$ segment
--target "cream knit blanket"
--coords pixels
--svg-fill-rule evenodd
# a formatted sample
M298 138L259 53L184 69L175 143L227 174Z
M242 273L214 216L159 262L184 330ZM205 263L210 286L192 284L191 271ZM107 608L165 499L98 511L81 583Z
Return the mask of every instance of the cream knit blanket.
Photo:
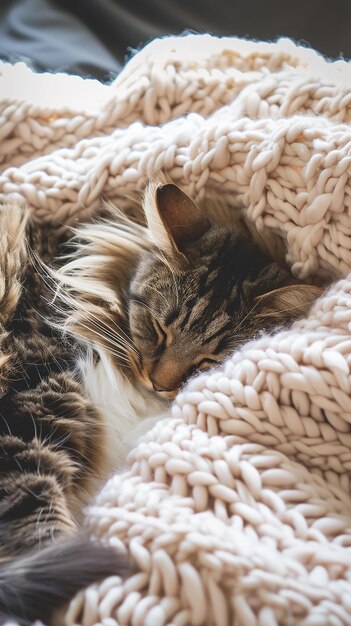
M351 624L351 280L347 277L351 264L351 66L342 60L332 64L287 40L266 44L192 35L155 41L136 55L110 86L63 75L36 75L22 65L0 65L1 154L0 200L13 199L28 203L37 217L56 226L92 214L103 195L127 207L128 197L142 190L148 178L162 170L195 197L219 192L233 210L241 210L270 243L282 240L295 275L340 279L314 307L308 319L295 323L292 329L261 338L240 350L222 368L194 379L177 398L170 418L160 422L131 453L126 471L110 480L88 512L87 521L92 533L131 551L138 572L125 582L113 577L79 595L70 606L67 623L142 626L277 626L335 626Z

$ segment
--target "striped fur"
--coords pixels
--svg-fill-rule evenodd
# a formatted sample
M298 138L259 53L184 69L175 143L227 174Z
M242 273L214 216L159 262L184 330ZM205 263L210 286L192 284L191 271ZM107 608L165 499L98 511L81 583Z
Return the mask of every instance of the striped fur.
M103 463L103 433L101 416L83 392L83 387L76 370L77 347L48 324L50 294L36 268L32 253L46 260L54 255L57 242L51 241L48 234L32 227L25 212L13 206L0 208L0 507L0 618L4 621L6 616L17 618L22 623L38 618L47 619L56 607L69 600L73 593L96 578L118 572L121 563L117 556L78 536L67 544L63 541L50 551L22 560L22 556L76 533L81 510L100 474ZM18 556L17 566L10 565Z
M79 228L70 244L71 252L60 267L43 273L44 265L58 253L58 243L30 221L26 213L15 207L0 208L0 557L4 564L0 572L0 615L14 615L23 623L35 618L47 618L58 605L69 598L76 589L103 574L124 570L125 564L85 540L72 544L58 543L56 551L19 562L18 569L6 565L7 561L71 536L79 525L81 509L106 469L107 440L114 431L122 438L124 429L139 419L137 404L147 412L147 394L170 399L194 372L212 367L258 333L305 313L320 290L296 283L286 267L271 260L260 248L230 225L213 224L186 194L173 184L150 185L143 200L147 225L135 223L120 214L114 207L105 207L103 220ZM105 388L100 376L109 378L111 389L110 402L103 416L97 406L98 389ZM60 563L60 584L54 593L48 560ZM78 577L83 547L88 557L81 564L89 571ZM43 612L39 599L45 593L52 599ZM115 395L119 388L129 391L121 403ZM23 562L27 577L16 576ZM74 567L69 564L70 549L75 557ZM49 321L57 312L60 316L56 324ZM87 365L79 370L77 363L83 360ZM56 284L53 302L51 291L54 280ZM15 593L7 593L11 584ZM125 416L120 413L128 405Z

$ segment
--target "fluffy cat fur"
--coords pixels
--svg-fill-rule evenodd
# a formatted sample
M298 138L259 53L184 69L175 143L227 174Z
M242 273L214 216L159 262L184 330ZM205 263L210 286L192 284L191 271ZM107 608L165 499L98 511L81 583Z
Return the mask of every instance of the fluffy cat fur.
M0 619L3 624L10 616L24 625L38 618L48 621L54 609L68 601L77 590L101 577L126 570L125 560L107 549L76 533L82 506L87 500L103 466L103 421L99 412L84 392L84 385L77 372L77 346L48 324L51 295L36 268L32 255L37 255L44 261L56 254L56 243L51 241L46 233L31 224L28 213L14 206L0 208L0 510ZM46 549L53 541L70 538Z
M75 533L82 507L101 480L123 462L125 436L145 417L160 415L166 404L193 373L217 365L236 348L261 332L305 314L321 289L299 284L284 265L274 262L249 238L238 233L233 225L216 225L186 194L173 184L151 184L144 195L145 224L125 218L114 206L106 207L103 219L79 228L71 241L69 257L60 261L61 266L44 274L41 268L58 253L47 233L31 223L28 214L13 206L0 209L0 553L3 563L0 569L0 615L15 617L23 624L37 618L48 620L53 610L69 599L77 589L102 576L125 571L125 561L108 550L78 536L67 544L64 538ZM42 553L21 557L43 546ZM49 548L44 547L58 539L64 540ZM60 315L56 324L49 322L54 315ZM49 290L56 284L53 301ZM49 598L44 608L42 597Z

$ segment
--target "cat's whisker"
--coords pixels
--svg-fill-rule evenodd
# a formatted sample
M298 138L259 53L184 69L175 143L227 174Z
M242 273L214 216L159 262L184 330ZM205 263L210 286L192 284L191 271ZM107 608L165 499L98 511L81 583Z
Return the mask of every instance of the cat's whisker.
M84 306L84 303L81 303L77 300L73 300L77 309L78 301L81 309L84 311L84 316L86 320L91 319L94 324L101 330L101 337L107 339L112 342L113 346L116 347L127 348L132 351L136 352L134 346L130 342L119 334L118 335L112 332L110 328L108 323L104 321L100 316L100 318L90 310L88 312ZM116 327L119 333L124 333L126 337L128 337L121 327L117 325L115 321L110 319L109 321ZM61 309L57 306L57 312L62 313ZM115 340L118 338L118 341Z
M171 276L173 281L175 293L176 299L176 308L179 308L179 294L177 280L175 273L171 267Z
M32 412L30 410L29 412L30 416L33 423L34 431L34 435L35 439L38 439L37 426ZM40 465L40 460L39 463Z
M234 333L238 331L246 320L252 313L256 308L258 306L259 302L257 301L244 317L240 321L237 325L232 331Z
M107 346L105 342L106 338L106 337L99 332L100 331L94 329L94 327L86 325L79 321L79 325L103 340L102 347L115 356L119 359L126 362L127 363L129 363L129 359L122 352L118 352L108 344Z
M137 354L137 352L134 347L131 339L125 331L118 325L112 320L113 325L117 328L118 333L121 333L126 336L124 337L119 334L117 335L116 334L111 331L108 323L101 319L100 322L103 326L101 329L105 328L108 333L114 341L118 336L118 342L124 347L129 349ZM98 322L98 317L94 315L97 319Z
M117 336L111 329L108 323L104 321L101 316L100 318L90 310L85 311L85 317L87 320L91 319L96 326L100 328L104 335L114 341L118 338L121 342L125 342L125 338ZM118 332L120 329L117 325Z
M39 549L41 548L42 538L42 533L44 529L42 528L41 527L41 518L44 511L44 507L41 507L37 515L36 522L36 535Z
M99 337L102 341L100 345L109 352L115 356L120 360L128 363L129 361L125 354L123 352L119 352L113 347L109 344L106 345L106 336L97 330L92 326L89 326L83 323L83 322L80 318L76 323L79 327L88 331L88 333L91 333ZM69 332L72 336L76 336L76 329L74 328L72 329L69 325L66 329L65 324L63 328L60 324L53 324L54 327L56 327L62 331ZM117 343L115 347L119 347Z
M120 336L112 332L109 327L108 323L103 320L98 318L98 316L94 314L89 310L87 314L91 319L91 316L94 320L94 323L99 327L102 333L103 333L112 340L113 345L127 349L133 352L137 355L138 354L131 342ZM121 328L115 324L119 332L123 332ZM118 338L118 342L115 342L116 338ZM124 333L127 337L126 333Z
M90 310L86 312L86 303L82 302L78 299L72 298L67 292L59 296L72 306L72 302L75 309L81 309L84 313L85 317L89 316L90 318L94 318L99 325L101 330L112 339L115 341L118 336L118 343L123 345L132 351L135 351L135 349L131 342L129 337L120 325L110 316L108 323L103 320L101 316L100 319L96 313L96 315ZM110 325L116 326L117 331L117 335L111 331ZM61 312L59 307L57 307L57 311Z
M9 435L12 435L12 433L7 420L6 419L3 415L1 415L1 419L5 422Z

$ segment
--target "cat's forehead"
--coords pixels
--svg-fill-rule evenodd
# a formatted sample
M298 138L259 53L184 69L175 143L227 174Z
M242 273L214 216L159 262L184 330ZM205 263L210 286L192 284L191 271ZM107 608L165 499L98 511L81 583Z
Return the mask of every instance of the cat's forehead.
M176 273L164 262L152 255L149 255L140 261L139 267L131 283L130 288L131 292L136 294L149 304L150 308L166 316L168 315L176 308L184 307L188 299L197 295L198 275L198 271L194 269L190 272Z
M225 258L217 253L221 250L234 248L236 239L230 227L213 226L201 239L193 243L188 250L188 255L189 262L188 266L181 271L173 267L172 262L167 259L157 248L144 252L140 259L136 274L137 278L143 276L143 280L169 281L181 283L194 282L198 274L203 272L208 266L210 261L214 261L214 265L221 265Z
M204 245L206 252L202 254L198 246L198 254L194 254L193 261L186 270L177 273L166 260L152 252L145 253L140 261L139 266L131 286L131 291L147 302L150 308L165 318L171 314L172 320L174 310L182 313L187 312L186 318L195 321L201 319L203 323L211 323L213 316L218 317L222 309L228 308L230 302L236 299L237 293L236 276L228 261L228 254L222 254L224 245L228 248L229 257L232 242L224 239L227 234L223 231L219 233L222 246L214 246ZM215 238L218 242L217 232Z

